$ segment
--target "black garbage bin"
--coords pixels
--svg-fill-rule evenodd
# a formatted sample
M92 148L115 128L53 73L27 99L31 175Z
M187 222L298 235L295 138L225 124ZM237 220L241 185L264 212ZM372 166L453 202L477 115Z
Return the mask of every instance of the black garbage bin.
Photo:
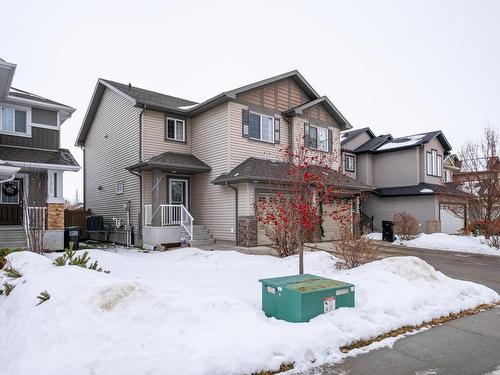
M392 221L382 221L382 240L390 242L394 242L395 238L394 237L394 222Z
M65 248L69 248L69 243L73 241L73 250L79 250L79 241L81 232L81 228L78 226L71 226L65 228L64 237L64 246Z

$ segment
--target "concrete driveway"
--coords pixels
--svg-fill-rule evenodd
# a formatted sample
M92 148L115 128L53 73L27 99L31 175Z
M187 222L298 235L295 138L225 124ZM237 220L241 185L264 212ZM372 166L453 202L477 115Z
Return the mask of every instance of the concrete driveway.
M374 375L405 374L419 375L430 374L448 374L479 375L491 373L500 374L500 307L479 314L455 320L423 332L400 339L390 348L383 348L355 357L348 357L343 363L319 367L302 374L313 375L367 374ZM400 247L386 246L381 243L381 257L416 255L448 276L484 284L500 293L500 257Z

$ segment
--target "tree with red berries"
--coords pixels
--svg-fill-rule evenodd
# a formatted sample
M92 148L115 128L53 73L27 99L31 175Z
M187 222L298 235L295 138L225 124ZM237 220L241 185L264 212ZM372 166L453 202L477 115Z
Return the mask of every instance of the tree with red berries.
M335 170L337 157L337 153L322 153L311 150L302 145L295 148L290 147L282 151L282 161L279 168L273 168L273 174L270 178L273 192L271 197L257 202L257 221L273 244L280 256L288 256L299 252L299 273L304 274L303 256L304 243L316 240L321 237L321 226L323 218L323 205L328 204L333 200L339 198L338 186L340 174ZM342 212L351 208L341 204L337 209L329 213L334 219L340 222L342 227L346 224L345 217L351 217Z

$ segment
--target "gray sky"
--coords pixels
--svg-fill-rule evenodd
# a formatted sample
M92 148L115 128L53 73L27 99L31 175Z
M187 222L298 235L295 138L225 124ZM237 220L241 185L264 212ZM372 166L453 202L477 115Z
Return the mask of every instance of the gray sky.
M98 76L197 101L201 101L221 92L297 68L319 93L328 96L355 128L369 126L377 133L390 133L396 136L441 129L457 151L464 140L478 136L486 122L497 129L500 125L500 1L471 0L467 1L229 1L22 1L0 0L1 21L4 32L0 49L0 57L18 65L13 85L78 108L72 118L63 125L61 146L69 148L81 164L82 152L73 146ZM82 174L66 172L65 177L65 197L73 199L76 189L82 190Z

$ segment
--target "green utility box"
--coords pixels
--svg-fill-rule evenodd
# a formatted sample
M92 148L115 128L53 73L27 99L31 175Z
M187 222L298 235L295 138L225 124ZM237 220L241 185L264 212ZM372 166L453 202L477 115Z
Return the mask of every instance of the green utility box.
M264 279L259 280L262 284L262 308L266 316L284 320L290 322L306 322L319 315L336 309L340 307L354 307L355 298L354 295L354 285L340 281L324 278L309 274L298 275Z

